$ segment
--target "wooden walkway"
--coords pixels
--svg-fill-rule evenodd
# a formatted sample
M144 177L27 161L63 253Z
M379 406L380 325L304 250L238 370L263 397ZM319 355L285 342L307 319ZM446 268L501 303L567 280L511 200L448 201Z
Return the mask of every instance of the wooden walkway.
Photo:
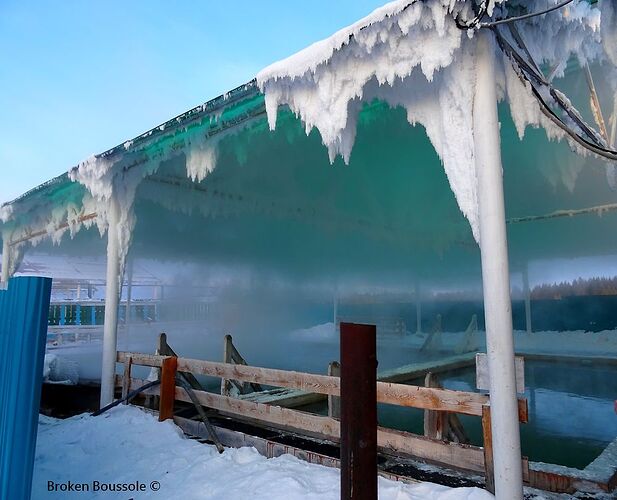
M475 352L470 352L424 362L408 364L391 370L387 370L378 374L378 380L384 382L404 382L423 377L430 372L434 374L445 372L460 368L475 366ZM237 395L238 399L254 402L272 404L289 408L294 408L324 401L327 395L314 393L294 389L277 388Z

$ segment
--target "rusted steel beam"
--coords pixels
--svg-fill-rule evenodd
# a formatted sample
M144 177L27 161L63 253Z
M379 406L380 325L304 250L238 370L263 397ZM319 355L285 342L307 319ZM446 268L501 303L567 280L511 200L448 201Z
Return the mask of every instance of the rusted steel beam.
M175 395L175 381L177 365L177 357L167 357L162 362L160 392L159 415L159 421L163 421L167 419L173 418Z
M340 344L341 374L340 378L341 398L341 500L377 500L377 391L376 326L347 323L340 323Z

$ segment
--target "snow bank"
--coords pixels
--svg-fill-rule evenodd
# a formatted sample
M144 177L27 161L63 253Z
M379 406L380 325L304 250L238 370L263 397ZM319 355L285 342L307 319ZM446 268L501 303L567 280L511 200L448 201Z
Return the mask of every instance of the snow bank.
M307 134L314 128L318 129L332 161L339 154L348 163L355 138L357 116L363 103L378 98L394 106L406 108L409 124L422 124L441 160L462 213L468 218L475 238L479 241L477 186L474 157L472 112L475 81L475 43L472 30L462 31L456 26L455 18L470 19L469 3L454 0L398 1L388 4L357 23L302 51L261 71L257 76L258 85L264 94L270 128L275 128L278 107L286 104L305 124ZM599 11L582 0L576 0L565 9L521 23L523 39L529 41L531 52L538 62L564 65L573 53L582 61L602 57L599 30ZM542 115L530 92L504 61L497 76L502 96L508 98L514 119L521 136L527 125L546 127L550 138L562 138L563 134ZM503 2L502 15L507 15L507 7L511 2Z
M76 385L79 381L79 373L78 364L74 361L67 360L54 354L45 354L44 362L43 377L46 383L70 385Z
M333 342L338 340L338 333L333 322L327 322L329 323L319 324L308 328L295 330L289 334L291 340L303 342Z
M276 500L340 498L339 470L305 462L289 455L268 459L262 456L253 448L228 449L220 456L213 446L203 445L184 438L182 432L170 421L160 423L152 416L133 407L120 406L99 417L91 417L85 414L62 421L44 417L40 419L34 470L32 499L67 498L66 493L48 491L48 481L80 483L134 483L138 481L146 485L146 492L129 494L132 498L181 499L253 499ZM424 499L447 500L478 500L494 498L488 492L475 488L462 488L454 489L429 483L409 485L379 478L379 494L381 500L417 500ZM87 498L127 498L127 494L91 493ZM151 491L150 484L156 480L161 488L157 491Z

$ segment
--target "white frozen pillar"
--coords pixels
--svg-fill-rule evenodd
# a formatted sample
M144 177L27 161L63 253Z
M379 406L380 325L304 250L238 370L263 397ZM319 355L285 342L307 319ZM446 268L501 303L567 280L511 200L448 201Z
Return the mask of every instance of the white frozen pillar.
M531 311L531 307L530 292L528 272L528 265L526 264L524 268L522 273L523 277L523 285L524 299L525 309L526 331L528 334L532 334Z
M119 207L118 202L112 195L108 212L108 228L106 284L104 330L102 362L100 404L102 407L112 402L114 397L114 380L116 363L118 306L120 290L119 229Z
M477 35L477 54L476 83L473 110L473 124L475 156L479 192L480 239L485 315L487 352L490 378L490 398L496 499L517 500L523 499L522 472L514 357L508 259L502 172L494 65L494 51L491 31L481 30Z
M0 278L0 289L4 288L8 286L9 272L10 261L9 260L9 255L10 250L8 237L6 235L3 237L2 258L2 266Z

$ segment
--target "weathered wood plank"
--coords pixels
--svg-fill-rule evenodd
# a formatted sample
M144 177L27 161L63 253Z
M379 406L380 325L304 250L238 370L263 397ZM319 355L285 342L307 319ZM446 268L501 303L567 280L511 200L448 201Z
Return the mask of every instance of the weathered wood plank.
M488 365L488 358L486 353L476 353L476 389L488 391L490 390L490 375ZM522 356L515 356L515 376L517 393L521 394L525 392L525 379L524 375L525 371L524 368L525 358Z
M289 408L295 408L314 403L325 401L328 396L317 393L311 393L295 389L283 388L276 388L236 396L240 399L261 403L272 404Z
M255 382L273 386L281 386L304 391L336 396L340 396L340 381L338 377L240 365L236 365L206 361L178 358L178 370L231 379ZM481 407L488 401L488 397L482 394L389 383L390 382L377 382L378 402L396 405L461 413L472 415L481 416Z
M225 335L223 341L224 345L223 352L223 362L227 364L231 364L233 360L232 355L232 339L230 335ZM221 380L221 389L220 391L221 395L228 396L230 395L231 391L232 382L226 378L222 377Z
M429 410L424 410L424 435L431 438L438 439L445 439L448 433L448 413ZM425 375L425 386L433 388L441 388L441 387L435 376L431 371Z
M283 428L301 431L305 430L338 443L340 437L340 423L336 420L329 417L311 414L285 408L246 401L210 393L195 391L196 396L204 406L235 415L244 416ZM458 468L482 472L484 469L482 449L474 446L456 444L433 440L405 432L386 429L379 427L378 432L378 447L391 453L395 451L420 458L446 464ZM191 400L182 388L176 386L176 399L183 401Z
M470 445L446 442L401 431L378 427L378 449L387 453L396 455L401 454L460 469L484 473L484 461L482 448Z
M439 373L465 367L473 366L475 362L475 353L472 352L420 363L415 363L398 367L394 369L388 370L378 373L378 379L385 382L403 382L418 378L424 377L427 372Z
M132 363L136 365L155 367L160 368L162 365L162 361L166 357L154 354L137 353L131 352L117 351L117 362L124 363L128 357L133 357Z
M482 417L483 443L484 457L486 489L491 493L495 493L494 472L492 437L492 430L490 406L486 404L483 408Z
M488 402L488 397L482 394L418 386L377 382L378 402L402 406L411 407L429 410L446 411L471 415L481 416L482 406Z
M129 356L127 360L125 361L124 366L124 372L122 384L122 399L126 398L131 389L131 374L132 358ZM129 404L125 399L124 404Z
M271 386L292 388L307 392L336 396L340 396L340 381L338 377L274 369L182 358L178 358L178 371L212 376L228 379L253 382ZM478 416L482 416L482 406L488 402L488 396L483 394L432 388L383 382L377 382L377 399L382 403L432 410L452 412ZM144 364L148 366L160 366L160 356L131 353L133 364ZM524 423L527 419L527 410L526 399L519 401L519 417ZM122 363L129 354L120 352L117 358Z
M221 363L183 358L179 358L178 370L189 371L193 373L250 382L279 387L285 387L323 394L339 395L339 379L325 375L312 374L299 372L225 363Z
M328 416L336 419L340 418L340 397L328 395ZM334 377L340 377L340 364L336 361L331 361L328 366L328 375Z

